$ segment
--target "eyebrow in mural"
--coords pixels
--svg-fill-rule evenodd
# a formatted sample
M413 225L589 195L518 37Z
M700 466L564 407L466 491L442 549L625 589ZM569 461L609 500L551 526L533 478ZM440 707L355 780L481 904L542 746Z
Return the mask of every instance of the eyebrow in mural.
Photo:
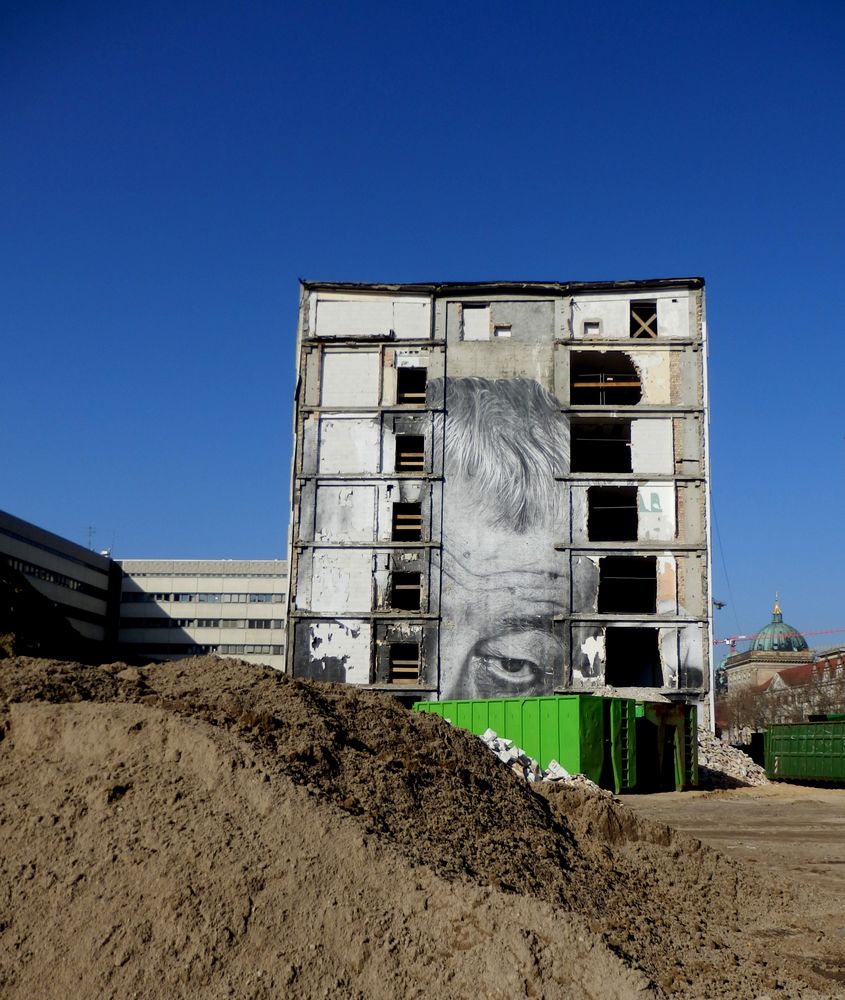
M545 694L553 691L556 671L562 678L564 649L554 630L554 615L566 607L569 596L564 554L553 546L564 526L561 484L557 478L567 474L569 461L569 425L557 399L537 381L522 378L493 380L469 377L432 382L433 394L445 389L445 414L435 417L435 449L443 448L443 524L441 619L441 683L446 697L485 697Z

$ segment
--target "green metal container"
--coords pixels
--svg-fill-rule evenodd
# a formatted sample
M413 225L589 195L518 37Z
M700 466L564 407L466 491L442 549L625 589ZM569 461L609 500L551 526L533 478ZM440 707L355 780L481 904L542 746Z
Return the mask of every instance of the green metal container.
M697 736L697 706L682 703L636 702L636 715L637 791L649 792L656 791L680 790L698 786Z
M825 721L791 724L781 724L770 726L764 735L764 746L766 771L769 778L775 780L845 783L845 717L833 716Z
M545 769L554 758L570 773L582 773L601 786L617 792L633 787L636 780L636 762L633 744L634 726L634 702L626 699L599 698L588 695L564 695L546 697L435 701L418 702L412 707L416 711L439 715L459 727L479 735L492 728L499 737L511 740Z

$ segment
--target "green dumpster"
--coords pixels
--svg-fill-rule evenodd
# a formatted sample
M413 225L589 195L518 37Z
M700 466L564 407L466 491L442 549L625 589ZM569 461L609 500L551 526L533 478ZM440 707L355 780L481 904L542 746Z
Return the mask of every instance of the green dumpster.
M519 746L545 769L554 758L570 773L582 773L601 786L617 792L632 787L636 780L636 762L633 744L635 710L632 700L593 697L589 695L563 695L543 697L433 701L418 702L412 707L416 711L439 715L459 727L479 735L490 729Z
M697 741L697 706L682 703L636 702L637 791L646 792L680 790L696 786L698 782Z
M765 764L768 777L773 780L837 783L845 783L845 717L837 714L829 716L823 721L771 725L765 733L764 740Z

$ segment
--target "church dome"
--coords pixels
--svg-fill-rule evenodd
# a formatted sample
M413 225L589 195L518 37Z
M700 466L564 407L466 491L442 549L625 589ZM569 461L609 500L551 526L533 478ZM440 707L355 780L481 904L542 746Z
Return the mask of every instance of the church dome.
M779 604L776 598L773 610L772 621L756 634L750 651L773 652L800 652L808 649L808 645L804 637L793 627L783 622L783 618Z

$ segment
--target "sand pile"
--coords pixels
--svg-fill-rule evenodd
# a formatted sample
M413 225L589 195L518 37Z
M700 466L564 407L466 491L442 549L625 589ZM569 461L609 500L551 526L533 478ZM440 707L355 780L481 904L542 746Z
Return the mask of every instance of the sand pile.
M478 740L433 716L415 715L372 693L288 680L274 672L231 661L201 659L145 668L91 667L12 658L0 667L3 737L0 747L0 991L4 997L414 997L691 997L832 996L830 985L795 961L771 959L757 943L760 928L783 925L800 901L687 837L638 819L619 803L562 786L528 786Z

